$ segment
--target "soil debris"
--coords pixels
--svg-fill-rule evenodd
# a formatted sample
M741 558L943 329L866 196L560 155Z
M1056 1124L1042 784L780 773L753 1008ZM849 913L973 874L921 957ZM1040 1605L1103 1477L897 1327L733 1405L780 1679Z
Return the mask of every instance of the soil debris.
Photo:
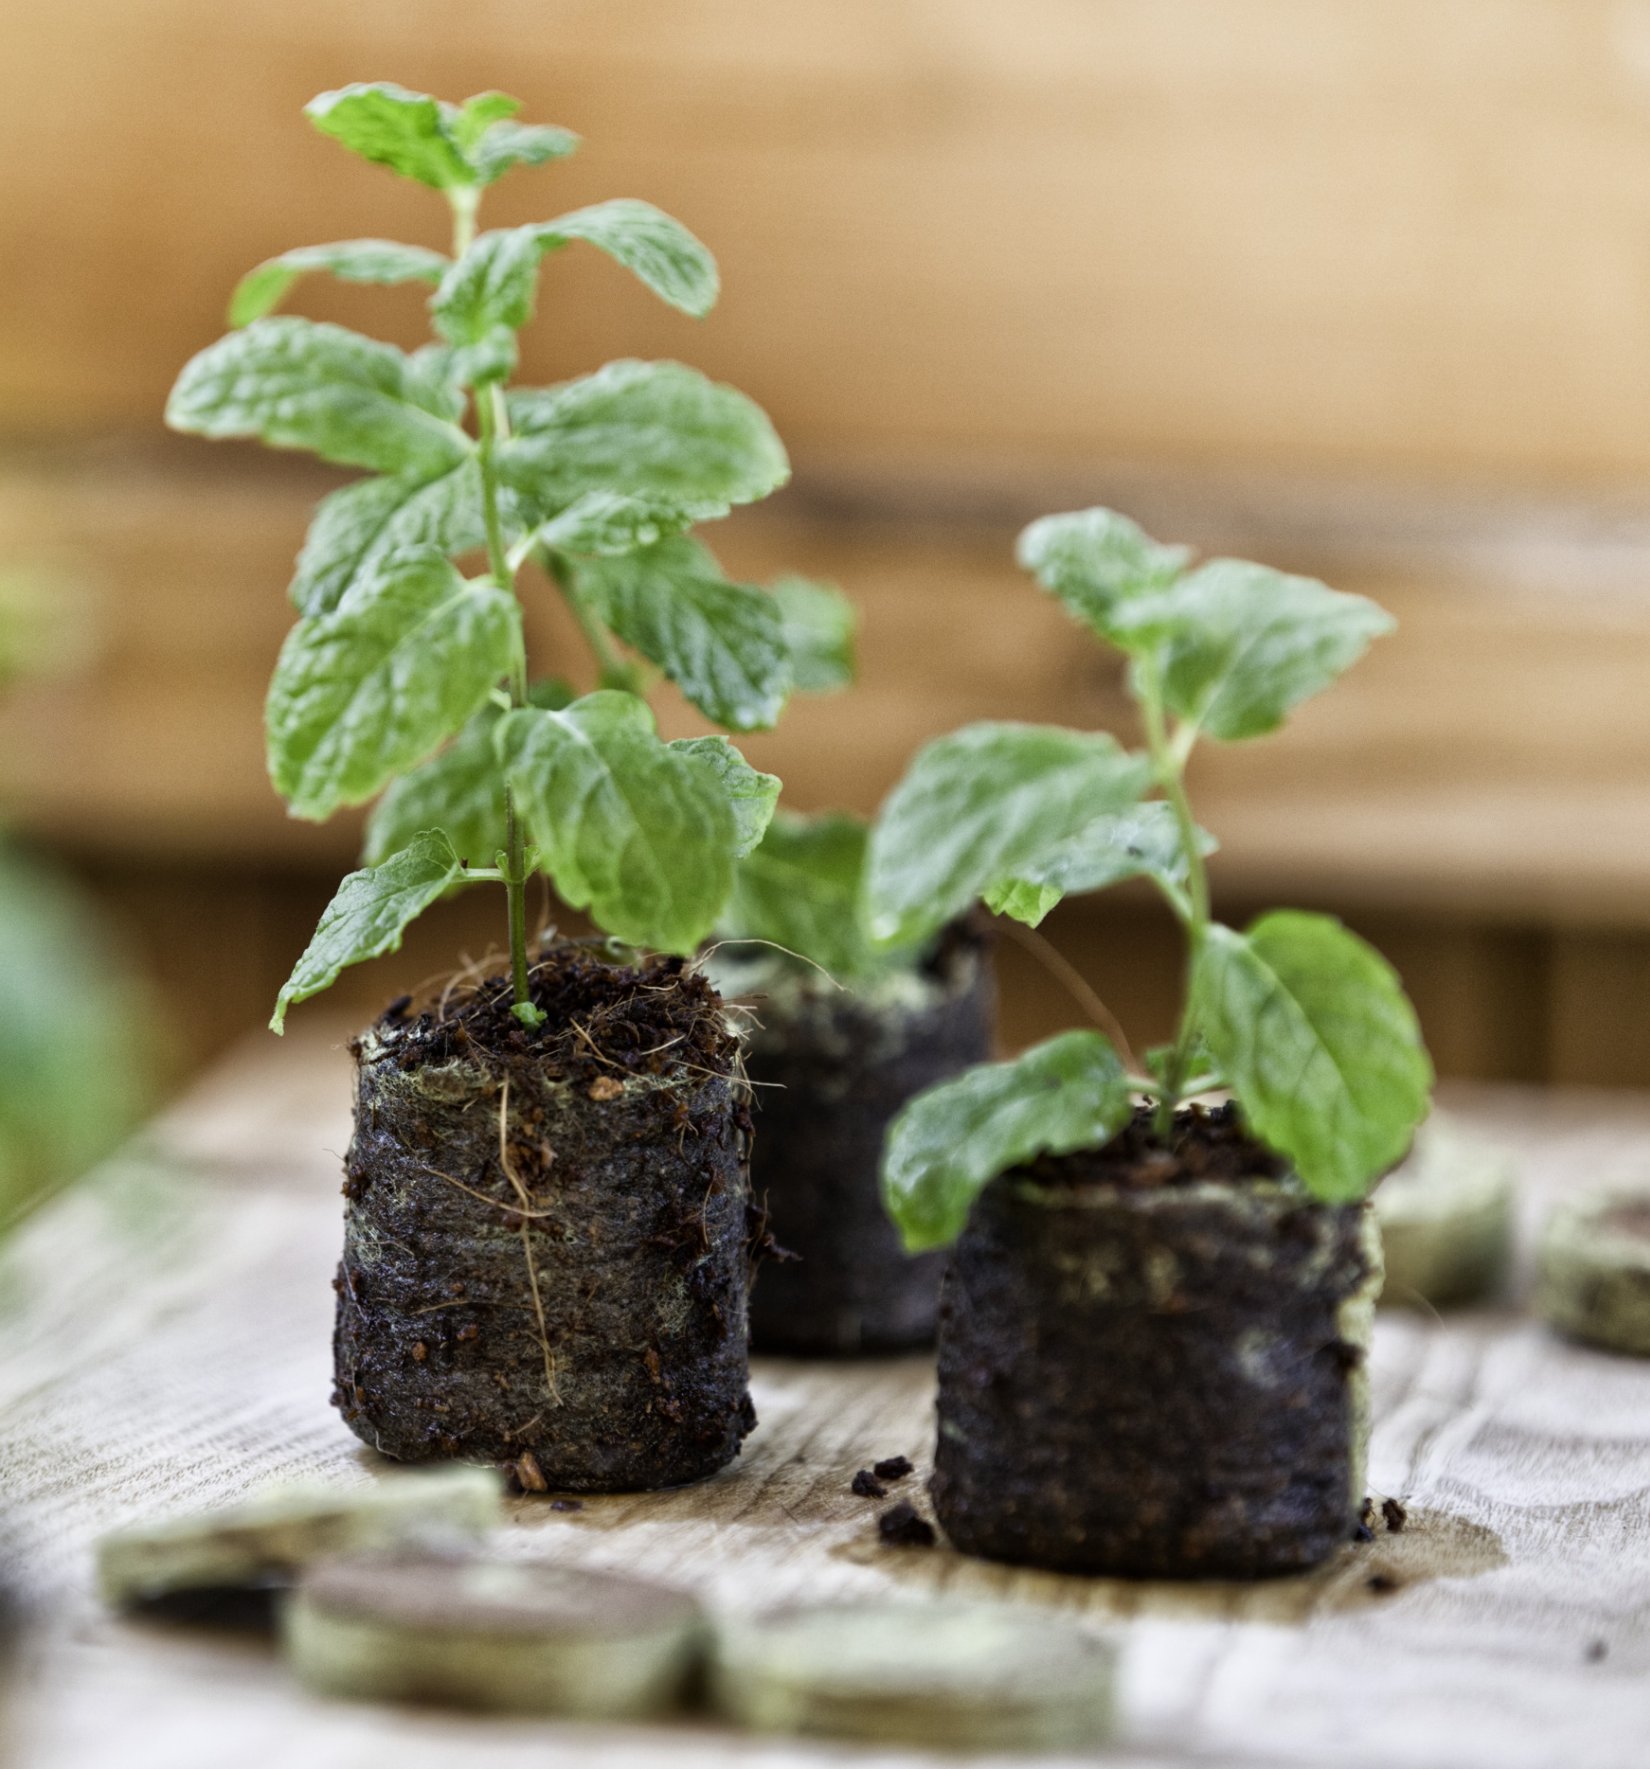
M1154 1132L1152 1107L1138 1107L1131 1123L1102 1148L1036 1157L1015 1172L1050 1187L1107 1184L1133 1190L1209 1182L1231 1184L1282 1177L1289 1169L1286 1160L1248 1135L1234 1105L1228 1103L1208 1108L1193 1105L1177 1113L1173 1132L1166 1143Z
M1401 1588L1402 1581L1391 1573L1378 1572L1369 1576L1365 1582L1366 1588L1372 1593L1379 1595L1391 1594Z
M1608 1655L1608 1643L1602 1639L1594 1639L1588 1643L1584 1650L1583 1656L1586 1663L1601 1663Z
M872 1467L872 1472L878 1479L886 1481L898 1481L913 1472L914 1464L902 1454L875 1462Z
M887 1489L871 1470L862 1468L853 1477L850 1484L850 1490L854 1495L865 1498L880 1499L887 1496Z
M549 1490L549 1485L536 1458L531 1451L525 1451L517 1460L502 1462L501 1467L510 1490L516 1493L543 1493Z
M937 1536L933 1525L920 1516L912 1502L901 1500L881 1515L878 1521L879 1534L883 1540L891 1545L906 1547L931 1547L936 1544Z
M1387 1529L1391 1533L1400 1533L1405 1527L1407 1520L1407 1510L1400 1501L1389 1497L1382 1501L1381 1513Z
M1351 1539L1361 1545L1375 1541L1375 1533L1369 1524L1361 1521L1355 1526Z
M596 1102L606 1102L620 1097L623 1092L623 1083L610 1076L598 1076L586 1089L587 1097Z
M551 1501L550 1509L557 1512L570 1513L582 1511L584 1504L581 1499L562 1497Z

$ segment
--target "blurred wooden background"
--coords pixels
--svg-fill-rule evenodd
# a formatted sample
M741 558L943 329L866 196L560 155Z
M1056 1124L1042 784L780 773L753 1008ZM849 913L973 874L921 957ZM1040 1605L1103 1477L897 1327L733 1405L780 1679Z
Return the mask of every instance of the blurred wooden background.
M1164 535L1314 573L1384 600L1402 627L1284 736L1203 759L1199 811L1226 841L1215 878L1228 914L1282 900L1335 908L1388 948L1416 994L1445 1072L1650 1084L1650 0L1201 0L825 0L806 8L743 0L472 0L472 4L69 0L12 14L0 93L0 563L63 584L90 650L83 672L24 691L0 718L0 794L24 829L71 857L178 1001L178 1062L193 1062L260 1017L352 848L353 828L289 823L263 780L259 701L289 613L282 592L310 503L336 480L295 460L165 437L158 416L176 367L217 333L233 279L286 245L371 233L444 243L439 200L341 154L298 114L313 92L356 78L391 78L453 96L500 85L587 138L574 162L499 186L488 219L528 220L607 195L642 194L681 216L718 252L727 294L703 325L665 311L594 253L551 262L523 375L557 379L618 354L679 356L746 389L771 411L795 459L793 488L710 536L735 571L834 576L865 609L864 684L853 696L799 705L751 750L803 803L872 806L921 738L978 715L1118 723L1117 669L1011 567L1015 528L1042 510L1113 501ZM1174 981L1170 932L1142 901L1121 896L1060 913L1049 929L1148 1039L1161 1031ZM420 930L411 953L351 979L358 1010L490 937L495 905L482 898ZM419 295L312 285L298 308L413 344L423 335ZM1017 950L1008 959L1012 1036L1074 1014ZM543 610L542 655L568 642Z

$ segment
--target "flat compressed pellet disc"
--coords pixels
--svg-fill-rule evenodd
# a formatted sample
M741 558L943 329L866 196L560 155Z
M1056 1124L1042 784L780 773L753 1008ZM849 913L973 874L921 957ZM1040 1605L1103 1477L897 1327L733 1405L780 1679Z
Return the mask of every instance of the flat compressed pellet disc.
M283 1634L288 1655L300 1678L318 1693L360 1699L446 1703L476 1709L594 1719L636 1719L654 1715L677 1701L698 1659L704 1638L703 1614L687 1594L643 1581L480 1551L452 1554L394 1550L321 1563L309 1571L284 1605Z
M1623 1352L1650 1357L1650 1184L1594 1188L1554 1208L1541 1239L1537 1309L1553 1326L1574 1337Z
M423 1532L475 1538L502 1520L502 1488L495 1470L455 1464L438 1470L388 1474L362 1488L311 1485L274 1487L236 1506L118 1531L102 1538L97 1547L98 1583L105 1601L117 1606L156 1600L185 1591L246 1589L289 1581L302 1567L323 1556L396 1543Z
M1515 1180L1511 1163L1503 1152L1449 1123L1435 1118L1423 1129L1412 1157L1382 1181L1373 1198L1383 1244L1385 1279L1380 1299L1383 1304L1441 1307L1489 1298L1503 1286L1509 1266L1513 1239Z
M965 1750L1089 1749L1106 1741L1111 1727L1114 1654L1106 1643L1050 1614L1008 1605L862 1602L800 1607L718 1625L710 1676L711 1697L722 1714L750 1729Z

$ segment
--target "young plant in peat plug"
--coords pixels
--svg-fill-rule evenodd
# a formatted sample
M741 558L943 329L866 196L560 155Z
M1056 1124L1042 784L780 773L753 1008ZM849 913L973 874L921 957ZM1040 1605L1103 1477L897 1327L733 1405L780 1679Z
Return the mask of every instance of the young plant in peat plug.
M864 922L862 885L868 833L863 821L841 812L806 818L779 811L758 848L740 861L710 972L724 994L753 1001L745 1055L759 1132L752 1153L752 1183L780 1252L761 1263L751 1293L751 1334L756 1351L809 1355L876 1354L927 1345L933 1340L943 1252L906 1253L881 1201L878 1168L889 1124L909 1099L991 1055L995 991L982 918L966 913L910 942L878 947Z
M355 1433L393 1456L511 1460L527 1485L600 1490L668 1485L708 1474L734 1456L751 1424L745 1327L749 1124L735 1038L711 985L685 963L725 908L738 859L761 840L779 789L722 735L662 742L643 693L658 670L715 723L741 732L774 723L807 656L812 600L730 582L688 528L776 490L790 471L778 436L751 400L675 362L620 361L552 388L511 389L519 331L532 317L541 260L580 240L601 249L683 313L704 315L719 289L713 259L685 228L639 200L603 201L544 223L477 233L481 194L507 169L557 162L577 146L568 130L519 122L517 101L489 92L454 106L384 83L322 94L306 110L323 134L446 198L451 252L370 239L290 250L251 271L233 295L230 334L187 364L167 406L172 428L215 437L252 437L374 472L321 502L291 589L301 616L279 659L266 707L270 774L295 815L313 820L374 798L364 868L346 878L278 998L273 1025L354 963L398 948L408 922L448 892L482 883L501 887L509 973L458 979L427 1005L402 1000L356 1042L358 1082L335 1337L336 1401ZM315 270L358 282L430 284L436 341L410 354L337 326L273 313L299 276ZM528 676L517 578L531 564L566 603L595 656L599 687L585 695ZM613 938L607 944L528 940L525 895L537 872Z
M1060 1569L1137 1576L1256 1576L1310 1567L1352 1534L1363 1494L1367 1422L1366 1355L1382 1257L1367 1192L1403 1155L1426 1108L1432 1075L1413 1012L1388 964L1331 916L1273 910L1240 932L1213 919L1205 860L1216 844L1193 820L1184 777L1196 741L1259 738L1350 666L1392 622L1374 603L1256 565L1218 558L1191 569L1186 549L1156 543L1123 516L1097 509L1041 519L1022 534L1018 557L1079 621L1125 652L1147 748L1130 754L1107 735L1008 723L972 725L926 746L885 805L872 835L866 878L872 933L888 941L919 940L981 895L993 909L1034 926L1064 896L1143 876L1163 895L1187 938L1186 995L1175 1041L1135 1059L1119 1029L1067 1031L1002 1064L979 1067L913 1101L892 1127L883 1167L886 1203L913 1250L955 1244L942 1299L934 1507L953 1542L967 1553ZM1197 1100L1219 1090L1232 1099L1210 1109Z

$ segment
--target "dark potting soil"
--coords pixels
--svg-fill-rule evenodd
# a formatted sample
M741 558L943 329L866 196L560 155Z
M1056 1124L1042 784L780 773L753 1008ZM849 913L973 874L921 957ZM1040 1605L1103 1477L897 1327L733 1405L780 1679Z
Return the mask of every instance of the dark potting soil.
M848 1355L908 1349L932 1343L944 1254L907 1255L881 1203L879 1169L888 1124L914 1095L991 1056L994 992L985 934L969 923L950 926L924 967L921 998L884 1000L807 981L756 999L746 1058L758 1127L752 1159L752 1189L766 1210L773 1239L795 1259L764 1262L757 1272L750 1304L754 1350L806 1355Z
M421 1009L400 1001L358 1043L357 1125L346 1161L346 1222L335 1335L336 1403L357 1436L395 1458L506 1460L530 1472L523 1485L558 1490L627 1490L677 1484L709 1474L732 1458L755 1421L746 1386L749 1119L736 1042L713 988L676 958L616 964L591 945L561 942L537 954L531 989L546 1023L529 1031L513 1017L507 980L499 976Z
M1151 1107L1138 1107L1130 1123L1101 1148L1080 1150L1061 1156L1039 1156L1019 1170L1020 1176L1048 1188L1107 1185L1136 1190L1210 1182L1235 1185L1280 1178L1288 1172L1287 1161L1248 1135L1234 1105L1228 1103L1210 1107L1193 1107L1179 1113L1167 1142L1156 1135Z
M1300 1570L1324 1559L1351 1536L1358 1521L1365 1408L1364 1344L1378 1271L1378 1247L1364 1206L1323 1206L1286 1178L1277 1157L1246 1140L1231 1110L1184 1113L1166 1149L1138 1119L1111 1149L1042 1160L993 1180L976 1204L945 1279L939 1345L939 1435L931 1491L940 1522L960 1549L992 1558L1073 1571L1147 1577L1256 1576Z

